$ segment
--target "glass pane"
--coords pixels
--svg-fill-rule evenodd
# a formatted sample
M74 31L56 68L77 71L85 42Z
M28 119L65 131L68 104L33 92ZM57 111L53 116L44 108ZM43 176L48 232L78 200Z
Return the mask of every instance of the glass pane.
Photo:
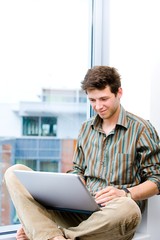
M56 136L57 134L57 118L55 117L42 117L41 120L41 135L44 136Z
M35 159L33 160L26 159L22 159L18 158L20 159L15 159L15 163L18 164L22 164L26 165L34 170L38 169L37 168L36 160Z
M49 171L58 172L59 168L59 166L58 162L52 161L43 161L45 162L41 161L40 164L40 171Z
M39 130L38 117L23 117L23 135L26 136L37 136L39 135L39 131L37 130Z
M81 91L80 83L83 79L90 64L88 61L89 57L89 0L59 0L55 1L51 0L46 1L42 0L37 1L31 0L24 1L14 0L0 1L0 64L1 68L0 75L0 109L1 113L0 124L0 172L1 180L6 169L12 164L19 163L27 165L35 170L48 171L59 171L64 172L70 169L75 145L78 133L82 122L86 119L87 103L85 93ZM0 225L6 225L17 222L17 218L6 189L4 185L0 185Z

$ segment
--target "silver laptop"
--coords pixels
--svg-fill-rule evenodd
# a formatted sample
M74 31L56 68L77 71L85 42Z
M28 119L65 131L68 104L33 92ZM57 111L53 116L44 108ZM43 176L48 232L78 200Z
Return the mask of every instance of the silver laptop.
M36 200L47 208L51 209L55 209L65 211L71 211L78 212L91 213L100 209L99 205L95 201L88 190L82 182L79 176L75 174L65 173L57 173L49 172L33 171L15 170L14 172L18 178L34 198Z

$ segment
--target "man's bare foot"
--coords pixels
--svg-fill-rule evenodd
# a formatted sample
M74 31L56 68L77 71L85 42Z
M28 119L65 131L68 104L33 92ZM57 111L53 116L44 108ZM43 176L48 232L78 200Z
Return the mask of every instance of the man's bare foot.
M29 239L26 235L22 226L17 232L16 237L17 240L29 240ZM66 240L66 239L65 237L64 239L64 237L60 235L61 236L57 236L53 238L49 239L50 240ZM72 239L68 239L67 240L71 240Z
M17 232L16 237L17 240L29 240L29 239L26 235L22 226Z

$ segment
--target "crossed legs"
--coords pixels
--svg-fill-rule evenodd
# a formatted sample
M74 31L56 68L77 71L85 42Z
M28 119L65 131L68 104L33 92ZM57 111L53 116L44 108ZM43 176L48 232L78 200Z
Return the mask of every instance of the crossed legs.
M113 201L109 202L107 206L100 211L96 212L89 216L69 213L62 213L53 211L49 211L44 207L34 200L32 196L28 192L22 185L15 176L13 170L15 169L32 170L24 165L14 165L7 170L5 174L5 181L12 200L17 212L19 218L22 225L22 228L18 230L17 235L17 240L56 240L73 239L73 240L77 238L83 240L103 240L105 239L110 240L116 239L119 240L130 240L133 236L137 226L140 222L141 218L141 214L139 209L135 202L128 198L118 198ZM61 225L61 228L57 227Z

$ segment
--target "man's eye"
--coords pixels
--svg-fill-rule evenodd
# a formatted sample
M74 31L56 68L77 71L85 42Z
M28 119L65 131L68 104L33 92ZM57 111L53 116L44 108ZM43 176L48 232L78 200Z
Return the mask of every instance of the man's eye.
M102 101L107 101L109 99L107 98L103 98Z

